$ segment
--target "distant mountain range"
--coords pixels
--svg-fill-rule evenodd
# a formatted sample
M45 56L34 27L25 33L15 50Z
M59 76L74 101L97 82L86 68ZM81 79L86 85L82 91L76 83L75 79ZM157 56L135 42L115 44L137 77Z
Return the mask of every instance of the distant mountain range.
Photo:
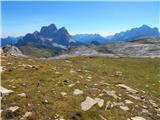
M92 44L94 41L94 43L97 42L97 44L101 43L105 43L106 42L106 38L98 34L75 34L77 35L73 35L73 38L80 42L84 43L85 44Z
M64 27L57 29L58 28L54 25L56 24L51 24L48 26L44 26L39 30L41 31L36 31L32 33L28 33L22 37L13 38L15 37L9 37L1 39L1 47L3 47L7 45L8 44L17 46L23 53L28 54L34 53L35 55L40 54L39 57L42 54L47 57L47 55L51 56L54 54L52 53L57 54L60 52L68 50L71 46L88 45L102 45L108 43L116 42L121 41L133 41L139 38L141 38L151 36L159 36L160 34L158 30L158 28L152 28L146 25L142 25L141 27L135 28L115 34L110 36L104 37L98 34L84 34L70 35L66 28ZM38 54L37 52L38 50Z
M6 38L2 38L1 41L1 45L0 46L3 47L7 45L7 44L12 45L17 44L15 43L19 42L17 41L23 37L10 37L10 36Z
M125 31L118 33L115 34L110 36L104 37L98 34L78 34L73 36L74 38L75 39L80 42L87 44L87 43L89 44L93 42L91 41L96 41L101 44L110 43L110 42L125 41L131 41L135 39L142 38L140 37L153 36L159 36L160 34L158 28L154 27L155 28L152 28L146 25L142 25L141 27L135 28Z
M70 46L75 45L77 44L73 37L69 34L65 27L63 27L59 29L58 30L54 24L52 24L48 26L43 26L40 31L41 32L35 31L34 33L30 33L26 34L23 38L18 41L16 45L26 45L28 43L32 43L36 45L41 46L53 48L58 47L56 48L66 49Z

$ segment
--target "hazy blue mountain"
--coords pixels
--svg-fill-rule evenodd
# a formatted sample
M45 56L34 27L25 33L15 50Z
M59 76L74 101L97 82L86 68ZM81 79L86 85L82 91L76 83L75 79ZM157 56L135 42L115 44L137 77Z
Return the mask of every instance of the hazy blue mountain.
M117 33L111 37L106 40L113 42L114 41L128 41L136 39L147 36L159 36L159 33L158 28L154 27L155 28L152 28L146 25L142 25L141 27L135 28L125 31L118 33Z
M157 27L152 28L146 25L142 25L141 27L134 28L129 30L120 32L121 33L116 33L116 34L104 37L98 34L77 34L72 36L70 35L65 27L58 29L55 24L51 24L48 26L44 26L39 30L41 31L36 31L33 33L29 33L27 34L23 37L18 37L16 38L12 37L2 38L1 41L1 45L2 47L8 44L15 44L20 46L28 43L32 43L37 46L42 47L51 48L66 49L71 46L84 45L82 44L90 45L92 44L97 45L104 44L112 42L123 41L132 41L139 38L149 36L160 36L160 34Z
M75 41L73 37L70 35L65 27L63 27L59 29L57 29L57 27L53 24L52 24L48 26L43 26L40 31L41 32L36 31L33 33L29 33L24 36L17 44L19 46L24 45L28 43L31 43L40 47L43 46L43 47L52 48L59 48L66 49L70 46L72 45L76 45L79 44L79 43Z
M159 36L160 34L158 30L159 29L155 27L153 28L152 28L146 25L142 25L141 27L135 28L125 31L119 32L121 33L116 33L116 34L104 37L98 34L78 34L73 36L74 38L80 42L82 42L86 44L88 44L92 43L93 40L95 42L96 41L100 43L101 44L112 42L123 41L128 41L136 39L143 37L150 36Z
M73 38L80 42L87 44L93 43L92 42L93 40L95 42L96 41L101 44L103 44L106 40L104 37L98 34L77 34L73 36Z
M23 38L21 37L9 37L11 36L5 38L1 38L1 46L0 47L3 47L7 45L13 45L17 43L20 38Z

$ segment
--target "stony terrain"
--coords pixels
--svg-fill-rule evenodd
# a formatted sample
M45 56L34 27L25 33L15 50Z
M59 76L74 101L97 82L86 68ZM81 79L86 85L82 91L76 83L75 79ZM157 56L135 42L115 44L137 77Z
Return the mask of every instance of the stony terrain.
M2 55L2 64L1 68L2 76L2 87L0 88L1 92L2 106L1 110L2 116L2 120L57 120L128 120L160 120L160 58L118 58L96 57L76 57L65 59L54 60L42 59L24 58L7 55Z
M144 37L128 42L120 42L110 43L103 45L97 46L91 45L93 46L85 46L73 47L67 51L67 54L77 56L81 55L90 56L105 56L122 57L160 57L160 37Z

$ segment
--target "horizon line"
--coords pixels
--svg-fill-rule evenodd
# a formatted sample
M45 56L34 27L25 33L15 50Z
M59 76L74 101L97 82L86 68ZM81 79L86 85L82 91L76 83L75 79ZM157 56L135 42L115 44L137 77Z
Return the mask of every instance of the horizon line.
M114 35L121 32L125 32L132 29L137 28L139 28L145 25L146 26L150 27L151 28L157 28L158 29L158 33L159 31L160 33L158 25L157 27L153 27L152 25L152 27L148 25L144 24L142 24L142 25L138 27L134 27L129 29L123 30L109 34L98 33L97 31L97 33L93 32L94 33L88 32L84 33L78 32L80 33L75 33L69 32L67 28L65 27L67 29L68 32L71 36L85 34L92 35L97 34L103 37L113 36ZM33 32L37 31L39 32L40 30L35 30L32 32L30 32L26 33L23 35L12 35L14 36L10 35L3 36L2 33L3 30L1 28L1 34L0 38L6 38L11 37L15 38L18 37L22 37L29 33L33 33ZM48 26L52 24L54 24L57 28L56 24L52 23L48 25L45 25ZM40 26L42 27L40 29L43 27L45 26ZM62 27L59 28L61 28L64 27L63 25Z

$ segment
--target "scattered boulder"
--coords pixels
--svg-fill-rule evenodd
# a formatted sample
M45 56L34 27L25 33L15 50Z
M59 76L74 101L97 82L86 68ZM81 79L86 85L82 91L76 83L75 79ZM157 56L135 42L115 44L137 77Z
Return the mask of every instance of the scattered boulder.
M106 105L105 110L111 109L113 106L114 105L110 102L112 101L107 101Z
M13 106L15 107L9 107L8 110L12 111L10 112L15 112L20 108L17 106Z
M142 113L148 113L150 112L146 109L142 109Z
M71 69L70 72L71 74L75 74L77 72Z
M9 94L13 92L13 91L5 88L1 86L0 87L0 95L1 93L0 97L2 97Z
M111 90L112 91L106 90L102 90L107 93L107 95L112 97L116 99L121 98L117 96L115 91Z
M21 97L26 97L26 94L25 93L21 93L17 95Z
M131 97L136 100L141 100L141 98L137 96L129 94L127 95L130 97Z
M59 114L57 114L54 116L54 120L65 120L62 115L61 117Z
M19 115L19 107L17 106L13 106L15 107L9 107L4 113L5 118L7 119L11 119Z
M95 100L100 108L101 107L102 107L104 103L104 100L99 98L95 98Z
M4 72L6 69L4 66L0 66L0 73Z
M115 75L121 77L122 76L122 72L120 71L116 71Z
M130 109L126 106L120 106L121 109L125 111L128 111Z
M42 100L42 104L49 104L48 100L44 100L43 102Z
M88 110L94 105L98 102L96 101L90 97L87 96L85 102L84 100L81 104L81 108L83 111L87 111Z
M129 92L134 94L138 92L138 91L133 89L129 87L124 84L119 84L115 86L120 87L127 90Z
M101 107L103 106L104 102L104 100L99 98L92 99L91 97L87 96L85 102L84 100L81 104L81 108L83 111L87 111L88 110L93 106L98 103L98 106Z
M32 118L33 113L31 112L26 112L22 117L20 120L24 120Z
M145 118L137 116L133 117L131 117L131 120L147 120Z
M78 95L83 94L83 91L79 89L75 89L73 93L74 95Z
M133 104L133 102L129 100L125 100L125 103L128 104Z
M149 101L152 105L153 107L157 108L158 106L154 100L149 100Z
M61 92L62 97L63 96L66 96L68 94L65 92Z
M87 79L92 79L92 77L90 76L88 76Z
M72 87L76 84L73 83L69 85L68 86L68 87Z

